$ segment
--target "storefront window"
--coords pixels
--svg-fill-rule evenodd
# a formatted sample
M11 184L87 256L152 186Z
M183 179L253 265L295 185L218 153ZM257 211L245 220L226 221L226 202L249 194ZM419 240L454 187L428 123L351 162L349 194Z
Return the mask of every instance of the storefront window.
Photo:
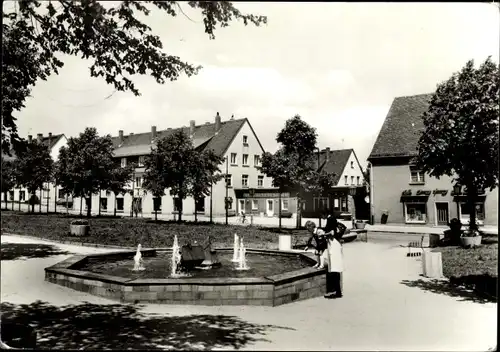
M426 204L424 203L405 203L405 221L408 223L425 223L426 221Z
M478 223L481 225L483 224L485 217L485 209L484 204L485 203L481 202L475 204L476 218ZM460 203L460 219L462 223L469 223L470 219L470 213L469 208L465 202L464 203Z

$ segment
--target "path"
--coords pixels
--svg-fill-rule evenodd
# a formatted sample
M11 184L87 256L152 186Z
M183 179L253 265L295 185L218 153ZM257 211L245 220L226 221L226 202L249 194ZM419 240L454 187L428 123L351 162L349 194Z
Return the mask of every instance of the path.
M184 333L192 343L191 348L196 348L196 343L213 348L234 349L237 338L243 349L254 350L368 350L486 351L496 344L497 309L494 303L481 304L400 284L404 280L421 280L419 259L405 257L405 249L390 245L356 242L344 245L346 265L344 284L345 296L337 300L326 300L322 297L276 307L240 307L228 306L216 307L157 305L150 304L142 306L141 311L153 319L159 316L171 319L164 329L172 329L192 315L214 315L233 316L240 321L239 331L213 330L198 318L193 327L182 327L182 331L174 330L177 335ZM48 283L44 281L44 268L64 259L69 255L57 255L52 257L21 260L4 260L1 264L1 303L27 304L41 300L56 306L86 302L97 304L117 304L108 300ZM106 252L111 250L56 244L62 250L74 253L87 253ZM35 243L46 244L49 242L13 236L1 235L1 243ZM113 327L102 326L95 334L102 332L101 336L94 336L94 340L104 339ZM148 336L162 324L155 323L154 328L139 328ZM216 331L219 336L196 336L203 331ZM138 336L121 336L122 341L137 342ZM269 324L277 327L255 329ZM157 335L167 336L163 331L158 330ZM175 339L170 330L172 344Z

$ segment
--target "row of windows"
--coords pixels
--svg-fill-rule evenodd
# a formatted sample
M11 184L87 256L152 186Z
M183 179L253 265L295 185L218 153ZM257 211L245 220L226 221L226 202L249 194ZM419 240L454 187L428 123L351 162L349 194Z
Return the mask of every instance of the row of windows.
M428 218L428 213L427 204L423 202L405 202L404 205L405 218L405 222L410 223L426 223ZM470 213L469 208L466 203L460 203L459 212L459 216L462 222L466 222L470 217ZM475 204L476 210L476 216L478 221L480 222L484 221L485 215L485 207L483 202ZM448 210L445 206L445 213L437 212L438 221L442 221L445 225L448 221Z
M249 187L249 175L242 175L241 178L241 186L245 188L245 187ZM264 176L262 175L258 175L257 180L257 187L262 188L264 185ZM226 182L228 187L233 187L232 175L230 174L229 173L226 177Z
M351 185L361 185L361 178L360 176L356 176L356 184L355 181L355 176L351 176L350 178L351 182ZM344 176L345 185L349 185L349 182L348 184L349 179L347 175Z
M246 210L246 206L245 203L250 201L243 199L239 199L239 207L238 212L241 213L241 212ZM281 210L284 211L288 211L289 209L289 200L287 199L282 199L281 202ZM251 210L259 210L259 200L255 199L251 199ZM267 202L267 209L271 211L275 211L273 209L274 200L269 199L265 202Z
M230 165L233 166L237 166L238 164L238 160L237 153L231 153L230 156ZM242 154L242 166L250 166L249 163L249 154ZM260 166L260 155L254 155L254 166Z

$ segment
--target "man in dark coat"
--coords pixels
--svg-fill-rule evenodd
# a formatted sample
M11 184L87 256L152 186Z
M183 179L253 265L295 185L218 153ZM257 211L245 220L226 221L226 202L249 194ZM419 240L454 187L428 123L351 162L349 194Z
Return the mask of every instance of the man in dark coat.
M338 233L337 232L338 223L337 219L334 215L332 210L328 210L326 220L327 220L326 225L324 228L325 233L330 233L328 232L334 231L334 234Z

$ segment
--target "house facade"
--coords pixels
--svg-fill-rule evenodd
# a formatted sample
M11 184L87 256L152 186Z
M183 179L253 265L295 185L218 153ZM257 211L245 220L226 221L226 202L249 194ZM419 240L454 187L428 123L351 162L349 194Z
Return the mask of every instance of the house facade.
M453 178L445 176L439 178L431 177L415 167L413 161L417 153L417 142L424 127L421 116L428 109L431 93L413 96L399 97L395 98L368 159L371 164L370 182L371 206L372 221L377 224L381 224L383 214L388 224L402 224L420 226L445 226L451 218L458 218L464 223L468 223L470 214L466 205L466 200L464 194L453 194ZM476 211L479 225L498 225L498 187L492 191L479 196L476 201Z
M50 211L55 211L56 203L61 203L65 202L66 198L65 194L59 190L57 188L54 184L49 182L45 184L42 190L37 190L35 194L44 208L43 210L47 212L47 205ZM36 142L43 144L48 148L53 161L58 161L59 151L62 147L66 146L68 141L66 136L63 134L52 135L54 134L50 133L46 136L39 134L37 136ZM19 208L19 204L26 204L30 196L28 193L27 189L17 187L10 191L7 196L8 197L7 201L10 202L14 209ZM33 138L29 134L28 139L29 143L33 142ZM16 157L14 153L11 158L15 160ZM2 195L2 201L5 202L3 193Z
M182 204L183 215L206 215L221 216L225 215L225 201L226 195L230 199L229 208L229 214L233 215L244 210L248 212L260 213L264 216L274 216L275 203L269 204L266 197L256 196L252 200L243 198L245 191L253 190L260 195L275 191L271 186L271 179L262 174L257 170L264 150L248 119L229 119L223 122L218 112L213 122L207 122L198 126L192 119L189 126L180 128L191 137L194 146L199 150L211 150L224 157L224 161L220 166L220 171L228 175L227 182L223 179L213 185L210 195L196 202L192 197L186 198ZM112 138L115 149L114 153L117 163L124 166L130 163L136 163L133 179L133 183L129 185L130 193L115 195L105 191L92 197L92 212L97 213L100 207L101 214L113 214L116 203L117 214L131 215L133 201L138 203L142 216L152 216L155 212L155 205L159 214L173 215L177 214L180 206L179 199L172 197L167 189L164 196L159 199L155 199L141 187L145 171L144 164L145 157L151 152L151 147L157 138L161 138L179 129L170 129L157 131L156 126L152 126L151 132L125 135L123 131L119 131L119 135ZM75 206L78 210L80 199L75 199ZM289 204L289 200L285 197L283 201L285 205ZM85 212L86 205L82 201Z
M320 195L310 194L306 195L303 205L303 217L318 217L325 209L331 209L346 214L350 214L358 218L368 218L369 208L365 199L367 194L366 189L366 183L363 171L355 152L354 149L331 150L327 148L318 152L318 159L319 169L334 174L334 185L328 194ZM355 188L355 196L350 194L350 188Z

